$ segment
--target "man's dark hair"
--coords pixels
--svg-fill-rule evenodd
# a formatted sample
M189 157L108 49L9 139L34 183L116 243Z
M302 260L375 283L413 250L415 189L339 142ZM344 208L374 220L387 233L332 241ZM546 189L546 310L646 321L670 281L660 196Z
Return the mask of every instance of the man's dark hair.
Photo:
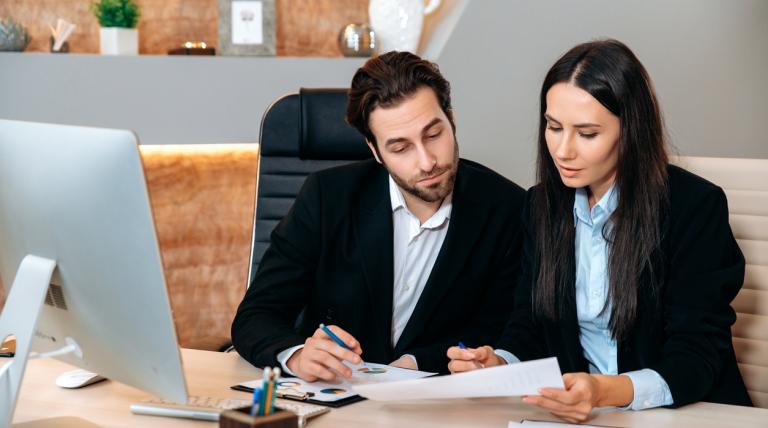
M429 87L434 91L441 108L448 118L455 132L455 127L451 114L450 86L448 81L442 76L437 65L409 52L401 52L393 51L369 59L354 75L349 92L346 116L347 122L358 130L374 147L378 151L375 138L369 127L369 115L377 107L394 107L403 101L423 87Z

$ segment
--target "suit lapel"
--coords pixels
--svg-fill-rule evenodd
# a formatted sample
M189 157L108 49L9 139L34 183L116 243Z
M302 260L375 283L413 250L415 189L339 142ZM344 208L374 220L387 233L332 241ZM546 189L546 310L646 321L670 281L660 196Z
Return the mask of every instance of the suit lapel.
M420 333L432 314L437 308L444 294L453 284L456 277L464 266L472 248L479 237L485 220L486 211L474 209L482 203L483 196L469 190L467 172L460 161L453 196L453 207L451 211L449 229L424 289L410 318L396 345L394 357L398 357Z
M378 167L372 175L369 185L363 186L357 201L356 208L353 214L353 226L359 248L370 299L376 320L380 330L374 333L377 337L381 337L386 343L385 349L391 349L392 304L393 300L393 229L392 214L386 170L382 167Z

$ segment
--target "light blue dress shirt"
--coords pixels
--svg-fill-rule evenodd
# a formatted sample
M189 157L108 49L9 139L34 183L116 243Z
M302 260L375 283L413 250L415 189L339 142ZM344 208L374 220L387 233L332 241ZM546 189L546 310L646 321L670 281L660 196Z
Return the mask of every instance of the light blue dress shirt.
M609 251L603 235L604 226L617 206L617 192L615 183L590 211L587 192L584 188L576 189L574 207L576 274L576 298L577 314L580 330L580 340L590 373L612 375L618 374L617 343L612 337L608 325L612 306L608 300L608 261ZM670 405L673 401L668 385L656 371L649 369L644 369L623 373L632 379L634 399L626 408L635 410ZM515 356L507 351L497 349L496 354L509 363L520 362Z

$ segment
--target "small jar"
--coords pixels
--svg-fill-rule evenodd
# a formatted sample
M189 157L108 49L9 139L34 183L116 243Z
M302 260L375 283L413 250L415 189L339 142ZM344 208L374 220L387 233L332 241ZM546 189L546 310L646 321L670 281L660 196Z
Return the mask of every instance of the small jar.
M339 34L338 42L340 51L344 56L351 57L365 57L370 56L375 52L376 42L376 38L374 30L367 24L352 23L344 27Z

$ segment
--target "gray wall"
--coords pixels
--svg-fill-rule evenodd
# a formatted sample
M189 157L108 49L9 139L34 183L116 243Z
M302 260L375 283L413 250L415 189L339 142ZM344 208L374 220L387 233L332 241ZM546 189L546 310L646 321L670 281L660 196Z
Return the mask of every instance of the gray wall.
M437 61L452 84L462 155L486 164L523 185L532 185L538 93L545 72L558 56L577 43L599 37L615 37L627 43L645 64L655 82L673 142L683 155L768 158L768 139L763 131L768 115L768 0L653 0L631 1L585 0L473 0L468 3ZM272 99L301 87L345 87L362 59L287 58L107 57L92 55L0 54L0 117L6 118L134 129L147 144L257 142L260 117Z
M682 155L768 158L768 0L647 0L637 1L565 0L551 1L506 0L500 1L472 0L439 58L440 67L452 83L455 109L462 155L483 162L522 184L532 184L539 90L545 73L558 57L577 43L603 37L617 38L630 46L646 67L654 81L667 122L672 142Z
M90 55L69 55L0 53L0 118L38 121L78 125L134 129L143 144L244 143L258 141L259 126L262 114L273 100L282 95L297 91L299 87L347 87L354 71L363 63L362 59L293 58L258 57L194 57L160 56L119 57Z

